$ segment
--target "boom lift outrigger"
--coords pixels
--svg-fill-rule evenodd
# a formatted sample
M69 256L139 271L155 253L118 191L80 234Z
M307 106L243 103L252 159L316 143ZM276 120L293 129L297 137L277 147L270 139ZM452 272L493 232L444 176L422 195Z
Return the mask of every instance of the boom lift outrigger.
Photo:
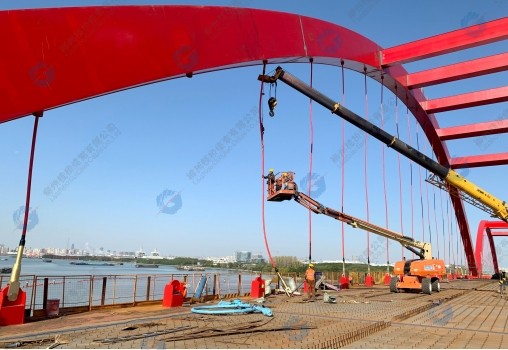
M432 291L440 292L440 279L445 273L445 265L444 261L432 258L431 243L417 241L411 238L373 224L336 210L325 206L305 194L298 191L293 172L285 172L276 180L282 183L281 189L269 188L268 201L283 201L293 199L300 204L317 214L323 214L348 224L355 228L359 228L382 236L398 242L404 247L417 255L420 259L397 262L394 266L394 272L396 276L391 278L390 283L390 290L394 292L414 290L422 291L426 294L431 294Z
M397 138L393 136L336 102L321 93L285 71L281 67L277 67L276 71L274 76L260 75L258 79L265 82L273 83L280 80L287 84L328 109L333 113L341 117L382 142L436 175L430 178L429 182L443 189L447 190L445 183L459 190L459 196L466 201L491 214L491 216L496 217L508 223L508 209L505 202L497 198L481 188L472 183L462 176L450 168L446 167L435 161L429 158L422 153Z

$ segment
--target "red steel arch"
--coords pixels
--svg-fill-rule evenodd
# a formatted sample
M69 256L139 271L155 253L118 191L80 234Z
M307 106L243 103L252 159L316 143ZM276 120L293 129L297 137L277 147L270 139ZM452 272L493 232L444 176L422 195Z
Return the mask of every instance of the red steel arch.
M491 250L494 269L494 273L499 273L499 269L496 249L494 243L493 237L498 236L508 236L508 231L505 230L508 229L508 223L501 221L492 221L482 220L479 224L477 232L477 237L475 249L475 254L479 276L483 274L483 263L482 259L483 245L483 241L486 234L489 242L489 246ZM499 230L501 229L506 231L492 231L495 230Z
M221 7L175 6L109 6L0 11L0 38L6 51L0 58L0 96L4 102L0 107L0 123L42 111L106 94L151 83L215 70L267 63L289 62L307 62L311 56L316 63L340 66L342 59L346 68L361 72L366 68L368 76L379 81L384 74L384 84L407 105L423 129L440 163L450 167L450 158L432 111L442 111L425 98L419 87L432 83L409 75L401 64L410 61L475 45L471 43L456 45L457 39L450 41L448 49L425 51L426 46L421 43L407 47L403 45L385 50L372 41L344 27L304 16L263 10ZM459 226L470 271L477 274L470 233L462 201L452 195L452 201ZM502 40L503 34L485 39L476 37L476 43Z

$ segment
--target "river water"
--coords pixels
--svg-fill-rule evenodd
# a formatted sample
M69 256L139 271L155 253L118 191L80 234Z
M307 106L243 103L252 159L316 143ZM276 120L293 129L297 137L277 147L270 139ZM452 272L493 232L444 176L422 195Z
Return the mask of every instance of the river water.
M165 265L159 265L159 268L136 268L134 263L125 263L122 265L109 266L89 265L78 265L70 264L74 260L58 259L54 259L50 262L44 262L43 259L27 258L23 258L21 266L21 275L31 275L46 276L53 275L57 276L80 275L110 275L133 274L165 274L180 273L181 271L177 270L175 266ZM8 259L6 260L0 260L0 268L7 267L12 267L15 261L15 257L10 257L0 256L0 259ZM96 262L90 261L89 264L101 264L101 261ZM221 271L217 269L211 269L206 271L207 272Z

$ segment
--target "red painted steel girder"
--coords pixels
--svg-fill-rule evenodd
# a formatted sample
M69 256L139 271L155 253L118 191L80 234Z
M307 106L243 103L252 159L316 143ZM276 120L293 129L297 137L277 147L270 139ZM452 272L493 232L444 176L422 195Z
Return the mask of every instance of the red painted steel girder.
M271 64L285 62L308 62L310 57L317 63L340 66L342 60L346 68L361 72L366 68L369 76L379 82L384 75L384 84L406 104L422 128L432 147L438 161L449 167L448 151L437 135L435 117L424 110L419 102L427 100L419 88L409 91L392 77L408 75L401 65L382 68L379 59L382 48L370 40L350 30L330 23L299 15L253 9L199 6L107 6L103 7L90 7L0 11L0 38L4 46L10 48L0 56L0 96L6 103L0 104L0 123L38 112L110 93L151 83L222 69L262 64L263 60ZM470 269L475 274L476 270L469 228L462 202L452 195L453 203Z
M508 39L508 17L487 22L446 33L381 50L381 61L383 67L415 61L469 48L486 44L502 40Z
M503 232L492 232L492 230L499 229L508 229L508 223L501 221L493 221L481 220L478 226L477 233L477 237L475 251L475 258L479 274L481 275L483 271L483 263L482 258L484 235L486 234L488 238L489 242L490 249L491 249L494 268L494 273L499 273L499 269L498 264L497 255L493 239L493 236L504 236Z
M439 137L442 141L458 139L488 135L493 135L508 132L508 120L504 119L500 119L494 121L464 125L437 129L436 131Z
M508 236L508 231L493 231L495 232L491 232L491 234L493 237L498 236Z
M468 168L480 167L500 165L508 164L508 152L503 152L505 153L488 154L472 156L456 157L451 159L451 168L455 169Z
M418 88L450 82L508 70L508 52L496 55L490 56L458 63L413 73L397 78L397 80L410 89Z
M435 113L449 111L466 108L480 106L488 104L503 102L508 101L508 86L496 88L473 92L429 100L421 102L423 108L429 113Z

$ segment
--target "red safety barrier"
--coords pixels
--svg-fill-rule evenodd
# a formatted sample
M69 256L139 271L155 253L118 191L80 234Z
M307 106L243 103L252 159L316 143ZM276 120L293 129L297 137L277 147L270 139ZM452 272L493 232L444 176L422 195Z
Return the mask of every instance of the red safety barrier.
M183 296L182 291L184 287L182 285L178 280L171 280L165 287L164 291L163 300L163 307L177 307L183 305Z
M368 287L372 287L374 284L374 280L372 276L371 275L367 275L365 278L365 285Z
M14 301L8 301L8 294L9 286L7 286L0 292L0 326L15 325L24 323L25 307L26 297L26 293L20 289L18 293L18 298Z
M253 298L259 298L264 297L265 293L265 281L260 277L262 276L258 276L252 281L251 286L251 291L250 296Z
M342 275L339 281L341 290L342 289L349 289L350 285L350 281L348 277L344 275Z

